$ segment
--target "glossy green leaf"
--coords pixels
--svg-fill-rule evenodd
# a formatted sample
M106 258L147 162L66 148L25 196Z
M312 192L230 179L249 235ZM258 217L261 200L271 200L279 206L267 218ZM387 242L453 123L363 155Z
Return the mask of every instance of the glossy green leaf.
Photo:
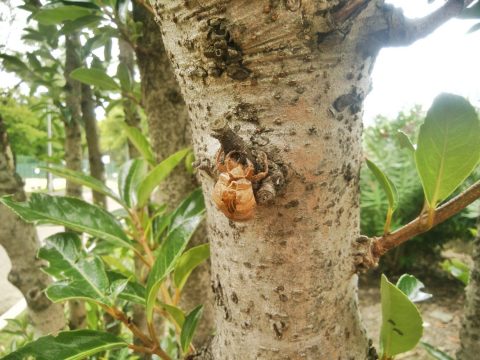
M407 149L413 153L415 152L415 147L408 136L405 132L399 130L397 133L397 138L401 147Z
M423 342L420 342L422 346L434 359L441 360L454 360L454 358L450 357L450 356L439 349L435 347L428 343L421 341Z
M154 190L173 170L182 160L185 156L190 150L189 148L178 151L164 160L151 170L146 177L140 184L138 190L138 206L140 207L145 206L150 196Z
M424 301L431 298L432 296L431 294L423 292L424 284L414 276L408 274L404 274L398 279L396 286L413 302L419 302Z
M470 269L468 265L457 259L448 259L443 261L441 265L442 269L450 273L454 277L463 283L465 286L468 285L470 276Z
M120 195L124 202L130 207L134 207L137 202L137 194L139 185L146 175L148 168L146 161L142 159L132 159L123 164L119 172L118 183L118 187Z
M148 277L146 291L146 300L147 320L151 321L158 290L166 276L173 270L177 261L185 249L190 239L197 227L203 219L205 211L203 197L200 189L197 189L186 198L175 211L172 217L172 221L166 238L156 254L156 260Z
M65 23L59 33L62 34L70 34L85 28L92 27L97 24L103 19L101 16L95 15L87 15Z
M368 167L374 175L375 177L382 187L387 197L389 203L389 207L394 211L398 205L398 193L396 187L386 174L381 171L371 160L365 159Z
M380 335L380 350L385 359L412 349L418 344L423 332L422 319L418 310L405 294L393 284L389 282L385 275L382 275L381 284L382 325Z
M88 256L82 249L81 241L77 234L73 233L59 233L46 238L46 245L39 250L38 257L44 260L48 261L49 265L44 270L49 274L55 277L57 281L48 287L46 291L48 298L54 302L65 301L70 299L79 298L87 300L92 300L101 304L112 305L108 298L109 290L109 282L105 270L104 265L100 258L96 256Z
M181 346L184 353L187 353L195 331L199 321L202 315L203 309L203 305L199 305L186 316L181 332L180 339Z
M112 90L112 91L120 89L120 85L116 83L116 81L102 70L97 68L77 68L70 73L70 77L83 83L97 87L101 90Z
M94 236L124 247L133 247L129 238L126 236L117 220L109 213L103 209L95 205L90 204L80 199L50 195L38 193L33 193L28 202L16 202L10 197L4 197L0 198L0 202L7 206L27 222L32 222L38 224L53 224L63 226L75 231L84 232Z
M480 156L480 122L474 109L467 100L459 96L450 94L441 94L434 101L428 112L424 123L420 129L415 157L417 169L423 186L426 199L431 209L435 208L437 204L449 196L468 176L478 163Z
M186 251L179 259L175 267L174 278L174 282L177 289L181 290L184 286L188 278L193 270L210 256L209 244L203 244L192 248Z
M100 352L127 347L128 345L124 340L110 333L91 330L79 330L75 331L67 331L61 332L56 336L51 335L43 337L31 342L19 349L2 358L2 360L23 360L33 358L37 360L81 360Z
M183 311L177 307L175 306L159 302L159 306L167 312L181 329L182 325L183 326L185 319L185 315Z
M74 171L66 168L54 165L50 165L49 167L40 167L41 170L47 171L55 175L69 180L80 185L82 185L94 190L111 198L120 204L125 205L121 199L109 188L101 181L91 176L85 174L81 172Z
M118 293L118 297L121 299L145 306L145 287L139 283L133 280L126 277L122 274L112 271L107 271L107 276L111 284L120 284L125 283L125 285L121 292Z
M124 124L121 125L126 134L129 140L135 147L140 153L145 160L152 166L156 165L155 157L152 150L150 145L147 139L138 128Z
M33 17L36 20L41 24L46 25L56 25L69 20L75 20L82 17L92 14L92 9L87 8L80 6L71 5L67 6L43 7L38 11L37 11Z

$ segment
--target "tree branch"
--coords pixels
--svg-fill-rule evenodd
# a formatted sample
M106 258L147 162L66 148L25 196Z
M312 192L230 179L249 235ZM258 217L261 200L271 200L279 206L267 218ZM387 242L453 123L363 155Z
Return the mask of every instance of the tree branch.
M432 226L427 226L427 214L423 214L407 224L393 232L380 237L371 238L363 237L358 238L354 245L356 248L355 259L357 271L364 270L376 266L380 257L390 250L400 245L418 235L428 231L431 227L435 226L445 221L459 212L476 200L480 198L480 182L479 180L466 190L435 210L433 222Z
M462 10L473 2L473 0L448 0L442 7L429 15L418 19L409 19L405 17L401 9L388 6L384 6L384 15L388 27L384 47L393 46L406 46L410 45L416 41L429 35L439 27L449 20L459 15Z

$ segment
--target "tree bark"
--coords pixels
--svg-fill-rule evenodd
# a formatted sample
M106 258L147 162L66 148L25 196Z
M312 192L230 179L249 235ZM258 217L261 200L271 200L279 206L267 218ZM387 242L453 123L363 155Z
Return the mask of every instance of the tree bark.
M81 105L82 111L82 118L84 123L86 139L88 149L90 173L91 176L105 183L105 167L102 161L102 154L100 149L98 129L95 112L95 105L91 88L89 85L83 84L81 85L82 97ZM93 190L93 199L94 203L103 207L106 207L106 196Z
M150 139L157 158L159 162L180 149L191 146L191 133L189 117L182 95L164 48L160 31L152 15L142 6L134 2L133 12L134 20L143 23L143 36L137 40L138 47L136 54L141 77L142 95L143 103L147 117ZM203 315L195 334L194 342L197 346L205 343L213 332L213 295L210 288L210 266L206 263L194 270L184 288L182 295L181 307L189 311L199 304L204 304ZM179 166L160 185L154 199L161 204L168 204L170 211L174 209L186 195L195 189L198 185L194 176L186 171L185 167ZM200 226L189 246L195 246L207 242L206 226Z
M267 153L271 175L262 184L270 182L277 195L271 204L258 206L254 219L244 223L229 221L214 205L211 195L215 180L203 173L202 184L206 200L215 299L216 335L212 345L213 357L218 360L283 359L364 359L368 357L369 345L357 310L357 282L351 250L352 243L359 235L359 171L362 158L361 139L361 112L363 100L370 88L370 74L377 49L363 44L371 27L371 15L377 11L376 2L360 2L367 5L341 14L342 24L332 24L332 12L342 5L351 4L344 1L273 1L260 3L252 1L225 2L218 0L207 1L157 0L154 7L158 14L164 42L189 110L196 158L212 162L220 144L211 136L211 125L220 119L227 120L228 125L249 147Z
M66 105L69 115L68 119L64 119L65 133L65 157L66 167L71 170L82 172L81 126L80 128L81 116L81 102L82 92L80 83L70 78L69 74L75 69L80 67L80 58L78 52L80 49L80 43L77 34L66 35L65 45L66 49L65 70L65 78L66 82L65 87ZM82 198L82 186L66 180L66 195L76 197Z
M80 42L77 34L73 33L65 37L66 58L65 59L65 78L66 82L65 89L65 100L67 109L70 115L68 119L64 119L65 135L65 156L66 168L76 171L82 172L82 159L81 128L80 124L81 118L81 102L82 94L81 83L70 78L70 73L81 65L80 56L78 52L80 49ZM86 309L83 301L73 300L69 302L70 315L69 318L69 326L71 330L79 329L86 327ZM82 186L66 179L66 196L82 198Z
M460 333L461 346L457 354L457 358L460 360L474 360L478 358L478 354L480 354L480 218L478 224L478 233L474 243L473 260L473 267L470 274L470 280L466 290L466 300Z
M42 264L36 255L40 245L38 239L35 227L31 224L26 223L4 206L0 204L0 243L5 249L12 263L12 268L8 277L9 281L21 291L25 298L28 306L29 314L36 329L42 334L55 333L65 327L65 319L62 305L50 302L43 291L50 282L49 276L39 269ZM15 170L13 155L9 146L5 127L0 114L0 196L11 195L18 201L25 201L26 197L23 187L23 182Z
M138 105L131 99L123 94L122 93L123 101L123 107L125 119L125 123L130 126L140 129L140 125L141 119L137 107ZM132 79L134 79L135 72L134 71L135 60L134 57L134 51L129 43L119 37L119 62L125 65L129 72ZM130 158L135 158L140 156L140 154L133 144L128 140L128 152Z

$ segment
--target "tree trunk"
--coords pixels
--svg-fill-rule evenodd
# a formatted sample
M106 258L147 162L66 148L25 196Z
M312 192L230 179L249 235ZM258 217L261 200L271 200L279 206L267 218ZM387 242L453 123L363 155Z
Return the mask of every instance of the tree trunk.
M81 105L82 91L80 83L70 78L69 74L81 65L79 53L80 49L80 44L78 34L74 33L66 36L65 41L66 54L65 63L65 77L66 83L65 87L66 97L66 105L70 115L64 122L65 130L65 157L66 167L71 170L82 172L82 160L81 129L80 125L81 117ZM84 301L73 300L69 302L70 315L69 318L69 328L73 330L86 327L86 311ZM66 196L82 198L82 186L66 179Z
M370 74L375 53L363 47L369 16L376 11L376 2L360 2L368 5L350 15L356 19L346 29L333 27L330 14L337 6L348 4L340 1L273 1L261 3L254 1L212 1L156 0L155 9L159 16L164 42L188 107L193 126L193 140L196 158L213 163L219 144L211 135L213 124L222 118L249 147L267 153L271 175L259 186L269 186L268 197L276 196L270 205L258 205L254 218L245 223L230 221L216 208L211 196L215 180L203 172L202 184L206 200L215 297L216 335L212 345L213 357L218 360L307 359L366 359L369 348L367 338L359 320L357 305L357 279L355 275L351 245L359 235L359 171L362 158L361 139L361 112L363 100L370 86ZM224 142L224 148L236 149L237 143ZM257 201L266 199L257 192ZM253 156L258 171L261 166Z
M82 116L85 128L86 141L88 149L89 159L90 175L95 178L105 183L105 168L102 159L102 154L100 149L98 129L95 112L95 106L92 91L89 85L83 84L81 85L82 97L81 105L82 111ZM93 190L93 197L94 203L103 207L106 207L106 196Z
M143 36L137 40L137 60L141 76L142 94L143 103L147 117L150 139L158 161L163 160L178 150L191 146L191 130L187 110L164 48L160 31L152 15L142 6L134 3L134 20L143 23ZM203 264L192 273L183 291L181 304L182 308L190 310L199 304L204 304L203 316L195 334L194 344L199 345L204 344L213 332L213 295L210 288L210 279L209 264ZM170 176L161 183L155 195L155 200L159 203L168 204L170 211L174 209L186 195L195 189L198 185L193 175L188 173L184 166L178 166ZM197 231L189 246L195 246L207 242L206 226L202 226Z
M41 261L36 256L39 247L39 243L35 227L26 223L4 206L0 204L0 243L5 249L12 263L12 268L8 277L9 281L21 291L26 300L31 318L36 329L42 334L55 333L65 327L65 321L63 307L59 304L54 304L50 302L43 291L50 282L49 276L40 270ZM15 173L15 166L3 121L0 114L0 196L13 195L17 201L25 201L26 197L23 187L23 183L19 175Z
M65 45L66 49L65 75L66 85L65 84L66 105L69 117L64 120L65 132L65 157L66 167L71 170L82 172L81 126L80 128L81 114L81 96L82 98L81 84L77 81L71 79L69 75L72 71L80 66L80 58L78 52L80 49L80 43L77 34L66 35L66 41ZM82 186L66 180L66 195L76 197L82 197Z
M478 359L478 354L480 354L480 219L479 217L478 226L478 233L474 243L473 260L474 264L470 274L470 281L466 290L466 300L462 322L462 327L460 333L461 346L457 354L457 358L460 360L473 360Z
M121 38L119 38L119 62L125 65L129 72L132 79L134 79L135 72L134 71L134 66L135 62L134 57L134 52L130 44ZM125 119L126 124L140 129L140 123L141 119L137 107L138 105L131 99L123 94L122 93L123 101L123 107ZM128 140L128 150L130 158L135 158L140 156L139 152L132 143Z

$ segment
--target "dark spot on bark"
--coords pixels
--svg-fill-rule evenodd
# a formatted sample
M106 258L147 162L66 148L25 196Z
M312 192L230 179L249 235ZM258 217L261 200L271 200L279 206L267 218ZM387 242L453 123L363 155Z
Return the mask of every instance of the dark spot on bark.
M251 72L243 63L243 58L242 51L239 45L234 41L228 28L227 21L222 18L209 19L208 23L206 44L203 52L206 57L214 61L214 65L210 71L213 76L220 76L226 71L227 76L235 80L245 80L250 76Z
M291 201L284 206L284 207L288 209L289 208L297 207L299 205L299 201L297 200L293 200Z
M285 330L286 326L286 324L282 321L277 322L273 323L273 329L277 338L278 339L282 339L284 330Z
M183 99L180 93L174 89L168 89L165 95L168 100L173 104L179 104L183 102Z
M232 301L234 304L238 304L238 297L236 293L234 292L233 291L230 297Z

